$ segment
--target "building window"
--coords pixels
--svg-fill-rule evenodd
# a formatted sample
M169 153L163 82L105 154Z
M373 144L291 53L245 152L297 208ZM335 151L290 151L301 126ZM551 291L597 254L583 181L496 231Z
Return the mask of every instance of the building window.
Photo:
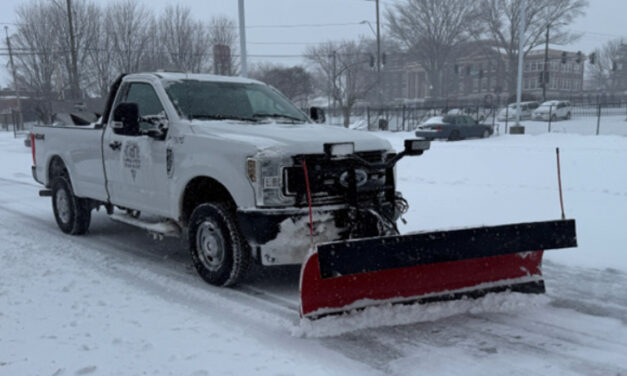
M414 71L409 73L408 82L408 97L411 98L415 98L416 96L416 83L417 75Z

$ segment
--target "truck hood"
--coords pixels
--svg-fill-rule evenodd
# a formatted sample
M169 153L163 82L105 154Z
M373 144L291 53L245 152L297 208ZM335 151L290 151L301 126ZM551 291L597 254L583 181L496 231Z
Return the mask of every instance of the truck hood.
M195 134L240 143L255 147L260 151L271 150L292 155L303 154L312 154L323 153L323 144L331 143L354 142L356 151L385 150L393 149L388 141L363 131L357 131L334 126L328 126L316 124L253 123L249 124L231 121L194 121L190 124Z

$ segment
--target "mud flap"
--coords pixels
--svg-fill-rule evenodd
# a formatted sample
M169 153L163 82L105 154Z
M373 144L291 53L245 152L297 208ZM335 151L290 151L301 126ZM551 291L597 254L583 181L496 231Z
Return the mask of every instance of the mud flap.
M465 296L478 297L487 293L509 290L528 293L544 293L544 285L541 272L542 250L577 247L575 220L560 220L475 228L353 240L320 244L309 255L301 270L300 288L301 298L301 316L314 319L323 316L386 303L407 303L457 299Z

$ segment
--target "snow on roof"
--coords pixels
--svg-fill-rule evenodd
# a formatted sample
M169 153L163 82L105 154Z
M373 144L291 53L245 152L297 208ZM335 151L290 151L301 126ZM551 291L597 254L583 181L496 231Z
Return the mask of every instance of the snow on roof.
M153 78L155 76L163 80L171 81L186 80L192 80L214 82L248 83L261 83L259 81L242 77L226 76L207 74L192 73L170 72L146 72L140 73L130 74L124 78L139 78L149 76Z

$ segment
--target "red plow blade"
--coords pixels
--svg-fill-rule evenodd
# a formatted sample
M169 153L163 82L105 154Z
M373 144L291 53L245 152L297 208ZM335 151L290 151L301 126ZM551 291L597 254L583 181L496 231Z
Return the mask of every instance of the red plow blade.
M544 284L541 273L542 249L576 247L575 220L562 220L436 232L354 240L320 244L302 266L300 283L301 303L301 316L314 319L324 316L387 303L424 303L432 301L458 299L465 296L478 297L490 292L513 291L528 293L544 293Z

